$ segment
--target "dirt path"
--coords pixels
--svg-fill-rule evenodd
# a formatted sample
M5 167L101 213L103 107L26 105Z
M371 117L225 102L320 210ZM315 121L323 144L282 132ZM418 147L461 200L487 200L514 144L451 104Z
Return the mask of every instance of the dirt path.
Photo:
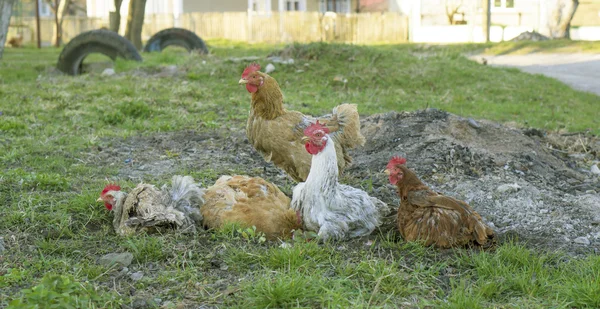
M555 78L569 85L575 89L594 93L600 96L600 54L547 54L533 53L535 54L521 55L479 56L475 59L480 60L482 56L487 59L489 65L516 67L526 72L536 74L543 74L547 76Z

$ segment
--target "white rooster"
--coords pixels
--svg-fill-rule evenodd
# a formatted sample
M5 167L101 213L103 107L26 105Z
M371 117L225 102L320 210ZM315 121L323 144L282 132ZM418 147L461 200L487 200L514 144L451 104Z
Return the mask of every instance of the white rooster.
M381 224L381 218L389 213L389 206L376 198L370 196L362 190L338 183L338 168L334 140L329 137L329 129L317 122L304 130L303 140L306 150L312 155L311 167L306 182L300 183L293 189L292 208L301 214L305 229L318 232L319 238L324 241L330 239L337 240L368 235Z

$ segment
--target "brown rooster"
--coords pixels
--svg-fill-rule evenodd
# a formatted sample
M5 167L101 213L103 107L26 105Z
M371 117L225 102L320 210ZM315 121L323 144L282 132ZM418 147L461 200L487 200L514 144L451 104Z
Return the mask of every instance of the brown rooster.
M139 184L128 194L121 191L118 185L110 184L105 187L97 201L104 202L107 209L114 211L113 226L117 234L124 236L133 234L138 231L161 228L174 228L183 232L191 232L196 231L196 225L200 223L202 219L199 208L202 203L204 191L198 186L190 176L173 176L171 187L163 186L160 190L149 184Z
M244 71L238 84L246 84L246 89L252 94L250 115L247 122L246 131L248 139L254 148L263 156L266 161L271 161L277 166L281 168L296 181L305 181L309 173L311 164L311 155L305 151L301 138L303 137L303 130L318 120L314 117L308 116L296 111L288 111L283 108L283 95L276 80L267 74L259 71L261 67L257 64L251 64ZM359 115L355 104L341 104L333 109L333 114L317 119L331 130L331 135L335 142L339 173L352 161L346 150L364 144L365 140L360 131Z
M397 186L401 200L398 212L398 228L403 238L407 241L422 241L427 245L434 245L440 248L446 248L470 245L477 245L486 247L492 243L491 239L494 235L493 230L484 223L480 215L464 202L435 192L421 182L414 172L405 166L406 158L394 157L389 162L385 171L389 176L390 183Z
M302 225L299 215L290 208L290 199L276 186L259 177L252 177L237 175L232 177L225 175L219 178L214 185L206 189L204 197L205 201L201 209L204 226L210 228L218 228L227 223L238 223L245 228L255 226L257 231L264 233L268 239L285 238L291 236L292 231L301 229Z

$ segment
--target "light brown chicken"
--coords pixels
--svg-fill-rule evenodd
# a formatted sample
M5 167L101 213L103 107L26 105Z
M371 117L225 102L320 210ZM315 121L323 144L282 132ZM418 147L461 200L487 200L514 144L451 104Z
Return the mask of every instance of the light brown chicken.
M153 230L163 228L172 228L182 232L196 232L196 225L200 223L202 219L199 208L202 203L203 190L198 186L190 176L173 176L171 187L164 186L159 190L154 185L140 183L128 194L121 191L119 186L112 184L107 185L102 192L100 197L97 201L104 202L107 209L114 211L113 226L117 234L124 236L133 234L143 230Z
M257 231L263 232L268 239L285 238L291 236L292 231L302 229L301 220L295 211L290 208L290 199L276 186L259 177L251 177L239 175L233 176L224 175L219 178L214 185L206 189L204 197L205 201L201 209L204 226L208 228L219 228L226 223L237 223L244 227L250 227L255 226Z
M419 178L409 169L405 166L406 158L394 157L389 162L385 171L389 176L390 183L397 186L401 200L398 212L398 228L403 238L407 241L423 241L425 245L434 245L440 248L458 247L468 245L473 245L487 247L492 244L493 230L484 223L480 215L464 202L435 192L421 182Z
M304 129L318 120L330 129L331 135L335 142L339 173L352 161L346 150L365 144L365 140L360 131L359 115L355 104L342 104L334 108L332 114L317 118L305 115L299 112L285 110L283 103L283 95L276 80L267 74L259 71L261 67L257 64L252 64L244 70L239 83L246 85L246 89L252 94L250 113L246 128L247 137L251 144L263 157L268 162L272 161L276 166L283 169L291 178L297 181L305 181L310 171L311 155L305 151L305 144L301 141Z
M15 36L10 38L7 42L7 44L14 48L19 48L23 47L23 40L24 38L22 34L18 34Z

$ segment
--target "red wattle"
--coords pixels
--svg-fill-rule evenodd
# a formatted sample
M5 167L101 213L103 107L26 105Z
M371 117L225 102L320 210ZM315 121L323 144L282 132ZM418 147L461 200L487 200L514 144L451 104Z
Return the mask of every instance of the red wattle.
M312 154L310 155L315 155L322 151L323 150L325 145L321 146L317 146L309 142L305 144L305 147L308 153Z
M396 185L398 181L398 179L392 175L391 175L387 178L389 178L389 182L393 185Z
M105 208L106 206L107 210L111 211L113 206L111 204L107 203L105 203Z
M258 88L258 86L251 84L247 83L249 84L246 84L246 88L248 92L253 93L257 92Z

